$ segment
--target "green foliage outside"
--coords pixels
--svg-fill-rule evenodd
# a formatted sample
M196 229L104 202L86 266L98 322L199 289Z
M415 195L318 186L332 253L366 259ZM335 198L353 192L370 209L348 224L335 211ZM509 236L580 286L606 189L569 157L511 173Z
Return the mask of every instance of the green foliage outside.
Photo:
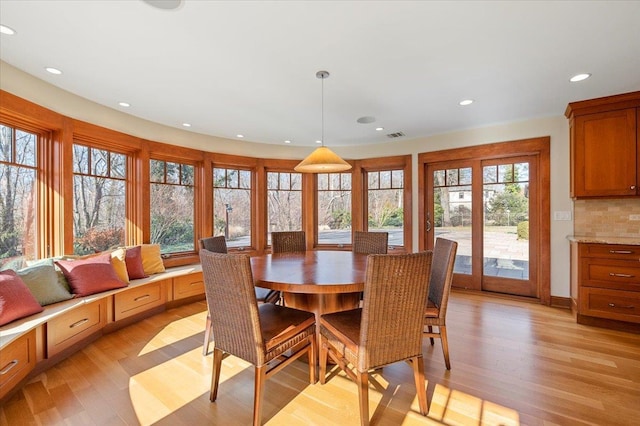
M529 240L529 221L524 221L517 224L517 232L518 240Z
M379 219L377 220L370 213L368 220L368 225L369 227L378 229L386 227L403 227L403 208L392 208L385 206L381 215L379 215Z
M328 224L330 229L346 229L351 227L352 220L350 211L343 209L338 209L331 212L331 219Z

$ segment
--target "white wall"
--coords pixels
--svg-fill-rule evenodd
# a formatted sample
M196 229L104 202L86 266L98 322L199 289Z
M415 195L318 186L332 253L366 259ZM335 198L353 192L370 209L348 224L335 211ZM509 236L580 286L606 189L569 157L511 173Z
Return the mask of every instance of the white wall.
M541 118L519 122L490 126L411 140L355 147L331 147L340 155L346 158L357 159L392 155L413 154L413 222L415 226L413 238L416 250L418 243L418 207L417 156L420 153L476 145L545 136L551 136L551 296L569 297L569 271L570 267L569 246L566 236L573 232L573 221L553 221L553 211L572 211L572 202L569 196L569 125L563 115ZM42 106L67 116L150 140L185 146L199 150L266 158L302 159L310 152L310 148L261 144L207 136L179 129L156 124L86 100L33 77L5 63L0 61L0 88ZM566 105L558 105L558 111L564 111Z

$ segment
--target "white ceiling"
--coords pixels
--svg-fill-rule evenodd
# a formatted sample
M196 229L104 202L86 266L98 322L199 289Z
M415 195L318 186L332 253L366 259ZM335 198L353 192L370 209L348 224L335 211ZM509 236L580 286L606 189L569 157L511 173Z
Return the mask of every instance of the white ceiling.
M321 137L321 81L314 75L321 69L332 73L324 83L325 117L325 142L329 147L389 142L388 133L403 132L410 139L459 130L539 117L562 115L568 102L640 90L640 1L516 1L511 2L363 1L222 1L184 0L176 10L159 10L140 0L112 1L59 1L0 0L0 22L16 31L15 36L1 35L0 59L56 86L96 102L156 122L183 129L182 122L192 123L189 131L234 139L241 132L250 141L278 144L291 139L292 145L311 146ZM592 73L592 78L580 83L569 83L570 76L583 72ZM375 116L376 123L359 124L355 121L362 116ZM44 67L56 67L64 72L59 77L46 72ZM457 102L469 98L476 102L462 108ZM127 110L117 105L121 100L132 104Z

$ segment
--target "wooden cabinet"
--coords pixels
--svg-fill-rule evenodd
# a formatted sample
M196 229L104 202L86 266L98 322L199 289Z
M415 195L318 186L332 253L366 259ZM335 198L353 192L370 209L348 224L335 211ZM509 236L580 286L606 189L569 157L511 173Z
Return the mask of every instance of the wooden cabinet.
M164 305L166 301L166 292L163 287L167 284L163 281L150 283L131 288L114 295L114 320L118 321L131 316L148 310L155 307Z
M106 324L106 299L99 299L99 300L79 306L70 311L60 315L54 318L47 323L47 356L52 357L63 350L101 330Z
M640 91L632 93L585 101L570 103L565 114L570 119L571 167L571 196L575 198L640 196Z
M23 335L5 347L0 352L0 399L4 397L13 387L26 377L29 372L33 369L36 363L36 330L32 330L28 333Z
M578 323L590 323L589 318L598 318L635 323L640 323L640 246L584 243L577 243L577 270L576 285L572 296L576 298L576 305L578 309Z
M177 277L173 279L173 300L177 300L193 296L204 295L204 284L202 271L191 274Z

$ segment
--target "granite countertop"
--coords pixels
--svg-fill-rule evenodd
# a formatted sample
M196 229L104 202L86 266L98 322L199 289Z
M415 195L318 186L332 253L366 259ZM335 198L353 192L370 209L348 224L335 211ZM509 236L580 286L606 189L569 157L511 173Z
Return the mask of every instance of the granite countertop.
M640 234L636 237L615 237L597 236L599 237L591 236L586 236L568 235L567 238L569 241L581 243L590 243L607 244L630 245L640 245Z

